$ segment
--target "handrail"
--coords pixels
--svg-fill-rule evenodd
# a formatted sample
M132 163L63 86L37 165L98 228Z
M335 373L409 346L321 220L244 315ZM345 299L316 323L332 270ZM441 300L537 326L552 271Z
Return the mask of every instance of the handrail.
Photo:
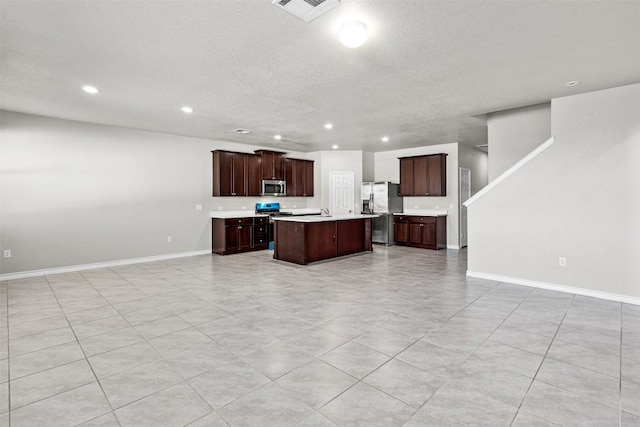
M552 136L520 160L500 175L463 203L464 207L468 207L499 184L518 170L552 145L555 141L553 136Z

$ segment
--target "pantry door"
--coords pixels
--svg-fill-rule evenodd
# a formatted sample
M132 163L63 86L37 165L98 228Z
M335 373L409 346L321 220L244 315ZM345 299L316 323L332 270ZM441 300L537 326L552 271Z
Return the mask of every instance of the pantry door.
M331 198L330 213L333 215L341 215L352 214L354 211L354 172L330 172L330 192Z

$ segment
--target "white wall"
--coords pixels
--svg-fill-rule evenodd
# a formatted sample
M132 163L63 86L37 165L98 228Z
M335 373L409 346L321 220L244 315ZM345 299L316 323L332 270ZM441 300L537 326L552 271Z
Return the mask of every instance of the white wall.
M447 197L403 197L404 209L418 209L422 210L435 209L448 209L447 226L447 245L457 247L459 243L458 220L459 215L458 186L458 143L445 144L381 152L375 152L375 181L390 181L399 184L399 157L403 157L442 153L448 154L447 159Z
M490 182L517 162L551 136L551 109L549 103L525 107L488 114L487 120L488 134L488 148L489 152L488 163L488 178Z
M488 184L488 157L487 153L473 146L463 144L459 144L459 149L458 153L459 161L459 167L467 168L471 170L471 195L473 195Z
M362 178L363 182L375 181L375 156L373 152L362 152Z
M210 249L211 245L210 211L221 207L225 210L254 209L254 203L263 199L252 197L211 197L212 165L211 149L251 152L258 147L76 122L2 111L0 117L0 245L2 249L12 249L12 258L0 260L0 274ZM307 198L280 198L288 206L306 207ZM303 153L288 153L290 157L306 158ZM195 211L196 204L204 205L202 212ZM173 237L173 243L166 243L169 235Z
M319 167L320 179L319 187L316 183L316 189L320 188L321 195L318 206L312 206L330 209L331 205L330 190L330 172L354 172L354 196L353 209L354 213L360 213L361 189L363 170L363 156L362 151L322 151L309 154L308 158L313 159L319 159L320 169Z
M640 303L640 144L640 84L621 87L552 100L552 127L555 143L525 166L479 199L469 207L469 237L468 270L473 275L491 275L513 279L522 283L545 284L576 289L582 293L619 299L629 298ZM558 265L558 257L566 257L567 266L563 268Z

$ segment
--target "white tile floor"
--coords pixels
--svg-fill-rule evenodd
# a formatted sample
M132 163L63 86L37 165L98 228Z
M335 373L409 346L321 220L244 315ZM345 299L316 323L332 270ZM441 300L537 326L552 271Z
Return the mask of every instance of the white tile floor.
M5 282L0 284L0 426L366 426L511 426L640 426L640 307L567 294L465 277L465 251L435 251L375 246L375 252L304 267L273 261L268 251L228 256L203 256Z

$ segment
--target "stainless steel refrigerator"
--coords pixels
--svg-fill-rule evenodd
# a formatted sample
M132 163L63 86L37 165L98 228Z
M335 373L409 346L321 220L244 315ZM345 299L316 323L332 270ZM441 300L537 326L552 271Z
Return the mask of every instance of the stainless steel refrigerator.
M394 240L393 213L399 213L403 211L403 198L399 196L399 184L395 184L390 182L363 182L361 191L362 199L362 212L379 215L379 217L372 220L372 242L388 245L394 245Z

